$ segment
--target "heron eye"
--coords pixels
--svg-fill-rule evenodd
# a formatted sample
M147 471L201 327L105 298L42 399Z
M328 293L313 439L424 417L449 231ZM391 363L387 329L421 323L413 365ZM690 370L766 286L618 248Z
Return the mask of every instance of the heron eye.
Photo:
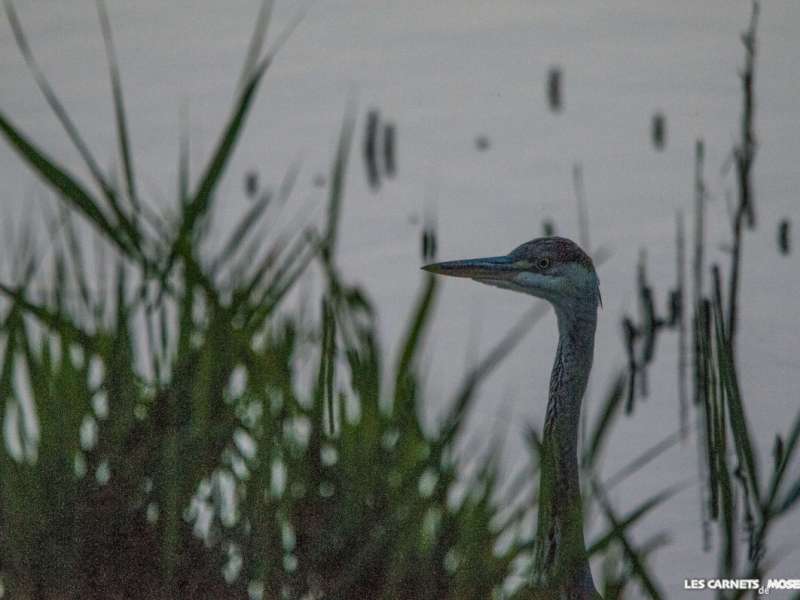
M551 263L549 258L544 257L537 260L537 266L540 270L544 270L548 268L549 268Z

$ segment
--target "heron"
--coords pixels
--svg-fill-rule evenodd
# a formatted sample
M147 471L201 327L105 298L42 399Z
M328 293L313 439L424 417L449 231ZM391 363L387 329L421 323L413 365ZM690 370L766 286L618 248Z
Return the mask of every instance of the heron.
M527 294L548 301L554 308L558 325L559 339L551 374L543 434L541 440L539 503L534 560L534 597L552 600L602 600L594 585L585 545L577 450L581 405L592 365L598 307L602 305L598 279L591 257L574 242L566 238L552 236L535 239L519 246L506 255L435 263L421 267L430 273L471 279L480 283Z

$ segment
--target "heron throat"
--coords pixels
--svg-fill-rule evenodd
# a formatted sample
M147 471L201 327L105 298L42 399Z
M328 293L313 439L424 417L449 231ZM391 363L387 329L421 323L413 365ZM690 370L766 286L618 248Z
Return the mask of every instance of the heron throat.
M578 462L578 440L581 405L592 364L597 315L597 304L556 308L559 333L559 341L551 376L540 460L539 508L535 562L536 587L547 591L552 598L589 599L600 598L595 589L585 548ZM583 590L585 594L575 595L576 590Z

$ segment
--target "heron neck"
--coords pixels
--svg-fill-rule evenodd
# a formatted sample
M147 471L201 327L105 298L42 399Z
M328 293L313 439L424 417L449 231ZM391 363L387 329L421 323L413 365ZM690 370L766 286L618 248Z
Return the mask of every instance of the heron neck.
M569 410L556 413L562 417L556 424L560 429L568 426L570 432L575 434L569 438L575 442L570 448L577 453L577 436L581 404L593 362L594 342L597 319L597 305L564 309L556 309L559 334L558 348L551 375L548 408L554 405L559 407L563 406Z
M585 590L587 599L597 597L585 549L577 451L581 404L592 365L597 310L595 306L556 308L559 333L558 347L551 375L549 394L542 445L537 539L536 570L540 585L561 596L566 591Z

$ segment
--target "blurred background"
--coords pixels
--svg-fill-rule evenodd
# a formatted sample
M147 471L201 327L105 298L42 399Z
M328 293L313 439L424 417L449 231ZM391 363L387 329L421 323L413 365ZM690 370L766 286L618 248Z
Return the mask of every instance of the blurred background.
M352 149L345 169L336 250L336 274L370 298L388 380L424 282L421 235L434 231L438 260L500 254L551 229L607 256L598 267L604 306L599 320L594 369L584 405L588 423L596 422L616 374L628 366L623 319L642 320L637 265L644 263L658 313L667 318L669 293L678 282L676 222L683 219L689 273L697 205L697 143L702 139L706 264L718 263L727 278L740 183L733 149L740 146L746 49L740 38L751 21L752 3L741 1L616 2L611 5L572 1L449 2L371 2L340 0L305 3L275 2L264 48L303 14L267 69L224 174L216 184L202 256L218 251L263 194L279 197L288 172L297 177L283 207L268 216L270 245L281 233L325 224L336 189L334 159L352 117ZM800 124L797 109L800 6L792 0L764 2L757 25L754 122L757 146L751 177L757 222L742 239L736 368L750 433L765 483L773 463L777 433L785 439L797 413L800 376L798 305L800 282L796 250L781 251L798 219ZM262 5L257 1L109 2L107 6L124 93L124 106L139 199L161 215L181 215L177 196L182 138L188 142L188 169L193 183L202 175L240 91L242 72ZM683 580L718 574L723 536L707 521L702 412L692 401L682 422L679 336L665 327L647 375L648 392L615 419L597 476L607 479L662 440L670 439L651 461L608 491L608 498L622 515L674 484L681 489L635 524L628 535L642 544L664 532L668 538L647 563L663 598L689 597ZM526 427L541 429L557 332L549 313L481 383L455 446L464 485L499 443L497 502L525 506L529 498L508 498L504 485L520 476L536 486ZM13 3L33 55L102 169L123 179L106 52L94 2ZM419 422L430 431L446 421L463 375L508 333L531 306L530 298L456 280L442 282L419 354ZM8 142L0 145L0 194L3 210L3 284L20 285L17 251L30 230L39 265L31 289L49 286L59 248L49 219L64 203ZM98 193L90 173L37 86L6 17L0 20L0 112L59 165ZM318 323L318 300L329 290L326 269L312 266L287 293L278 310L301 323ZM772 577L798 578L800 522L795 511L771 531L766 550ZM747 529L743 524L732 536L743 544L736 573L747 573ZM7 451L20 457L17 427L4 420ZM608 523L598 516L588 523L589 538L602 534ZM296 590L281 597L359 597ZM645 587L633 584L624 597L652 597ZM796 459L788 468L787 491L799 473ZM9 561L0 562L4 588L9 591ZM594 557L595 578L602 581L603 556ZM6 296L0 315L10 315L13 297ZM98 252L85 235L87 262ZM245 583L248 595L271 595ZM369 144L377 144L378 166L370 156ZM13 534L8 521L0 521L8 540ZM26 396L22 385L6 399ZM134 352L149 352L141 339ZM688 292L683 304L691 321Z

